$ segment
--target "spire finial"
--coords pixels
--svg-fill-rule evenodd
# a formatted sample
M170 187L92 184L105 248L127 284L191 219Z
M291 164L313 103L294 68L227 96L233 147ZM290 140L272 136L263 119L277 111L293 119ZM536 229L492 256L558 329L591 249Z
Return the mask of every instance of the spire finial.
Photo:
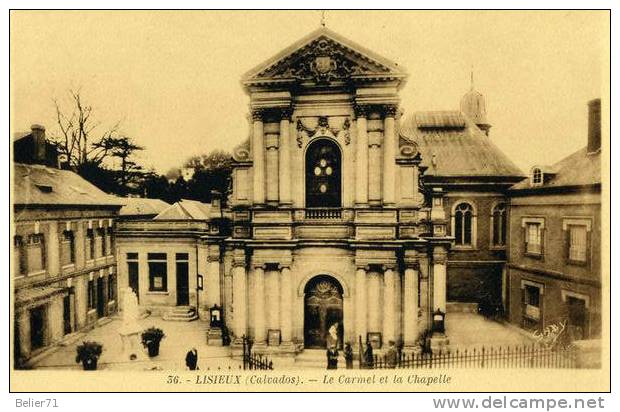
M470 74L470 90L474 91L474 69L472 64Z
M320 23L322 27L326 27L326 20L325 15L326 11L324 10L322 10L321 13L321 19Z

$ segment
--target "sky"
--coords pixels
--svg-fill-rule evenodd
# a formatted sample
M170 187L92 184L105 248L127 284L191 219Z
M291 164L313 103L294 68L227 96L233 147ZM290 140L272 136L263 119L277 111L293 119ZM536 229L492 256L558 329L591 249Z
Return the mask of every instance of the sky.
M188 157L218 149L231 150L248 137L248 99L240 83L241 75L320 26L321 11L179 11L173 12L115 11L12 11L10 19L11 130L27 131L33 123L45 124L48 135L58 134L53 99L68 107L68 90L80 88L83 97L94 109L94 117L101 123L100 132L122 119L121 132L146 148L137 161L162 173L173 167L180 167ZM491 138L525 173L534 165L551 165L587 144L587 102L608 91L609 21L607 12L564 11L540 12L325 11L327 27L406 68L409 76L400 96L405 116L419 110L458 110L460 97L469 90L472 67L475 88L485 96Z

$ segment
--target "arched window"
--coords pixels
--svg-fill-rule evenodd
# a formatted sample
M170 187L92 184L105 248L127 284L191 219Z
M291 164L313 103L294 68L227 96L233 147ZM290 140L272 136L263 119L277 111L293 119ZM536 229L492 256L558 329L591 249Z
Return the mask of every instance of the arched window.
M467 246L474 246L474 234L475 219L473 207L468 203L463 202L458 204L454 209L453 220L453 234L455 238L456 245Z
M306 207L341 207L341 154L338 145L334 142L328 139L318 139L311 143L308 148L306 154Z
M505 246L506 244L507 216L506 203L499 203L492 209L492 246Z

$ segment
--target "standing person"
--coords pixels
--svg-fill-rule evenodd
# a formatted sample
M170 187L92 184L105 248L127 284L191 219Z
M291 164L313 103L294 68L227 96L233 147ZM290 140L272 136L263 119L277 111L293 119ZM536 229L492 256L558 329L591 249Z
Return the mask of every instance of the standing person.
M389 346L388 350L386 354L386 363L389 369L390 368L395 368L397 364L398 356L394 341L390 340L389 342Z
M365 367L369 369L373 369L374 364L374 360L373 349L370 343L370 342L367 341L366 345L366 349L364 353Z
M353 369L353 350L351 346L350 342L347 342L344 349L344 354L346 365L346 369Z
M331 345L329 349L327 351L327 369L337 369L338 358L339 354L337 349L335 345Z
M187 352L185 360L186 365L189 369L190 370L196 370L197 368L198 355L195 347L194 347L189 351Z

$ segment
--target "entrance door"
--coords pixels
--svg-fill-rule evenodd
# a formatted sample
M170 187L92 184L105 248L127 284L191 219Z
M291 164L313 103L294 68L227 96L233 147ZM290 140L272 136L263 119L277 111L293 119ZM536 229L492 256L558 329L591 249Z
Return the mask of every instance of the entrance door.
M335 343L337 347L342 348L343 326L343 304L342 289L339 283L331 277L322 275L314 278L307 285L305 291L304 324L304 346L307 348L326 348L328 344Z
M72 331L71 312L71 295L69 294L63 298L63 313L64 333L65 335L70 334Z
M104 299L104 284L103 280L105 280L101 277L97 279L97 313L98 317L102 317L105 316L105 305L106 303Z
M127 262L128 266L128 277L129 285L135 293L139 301L139 263L136 261Z
M567 300L568 310L568 327L570 335L573 340L587 339L587 310L585 304L585 300L569 296Z
M188 262L176 262L176 278L177 300L177 305L182 306L189 305L189 293L188 270Z
M46 345L45 344L46 329L45 324L45 306L41 306L31 309L30 314L30 327L31 349L34 350L41 348Z

